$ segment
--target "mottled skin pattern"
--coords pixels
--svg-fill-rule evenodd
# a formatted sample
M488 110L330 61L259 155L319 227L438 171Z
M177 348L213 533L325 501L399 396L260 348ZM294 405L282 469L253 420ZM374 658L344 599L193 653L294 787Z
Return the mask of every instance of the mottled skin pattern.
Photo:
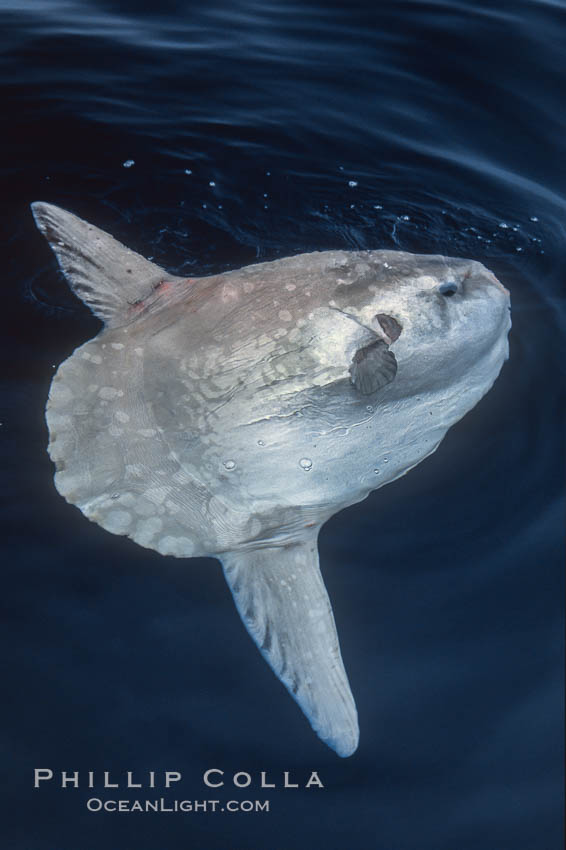
M54 207L35 204L35 216L76 290L108 324L61 365L52 383L47 414L58 491L99 525L167 555L186 556L214 554L221 558L243 620L270 663L304 709L319 734L343 756L354 750L358 734L316 714L332 688L337 692L348 683L312 685L306 698L296 694L305 670L288 674L288 659L274 661L273 653L281 655L315 609L287 625L286 638L273 650L273 622L280 632L285 600L273 601L275 583L258 553L288 550L297 553L296 563L308 562L298 548L306 546L317 573L316 534L326 518L404 473L435 450L448 428L472 408L491 386L507 356L507 333L510 326L508 293L480 262L386 251L310 253L190 281L171 277L136 256L136 278L124 271L126 297L116 306L117 273L101 283L106 245L114 267L120 267L120 246L103 233L94 247L83 247L85 223ZM253 578L250 602L241 587L246 567ZM342 671L336 638L331 666ZM321 600L320 618L333 619ZM348 724L356 720L352 700ZM262 591L255 579L261 574L265 579ZM56 245L53 233L65 234Z

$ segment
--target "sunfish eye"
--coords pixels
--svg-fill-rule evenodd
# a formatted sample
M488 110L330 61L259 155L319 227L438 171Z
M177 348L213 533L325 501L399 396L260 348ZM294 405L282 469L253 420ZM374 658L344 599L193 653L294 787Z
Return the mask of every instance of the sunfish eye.
M439 293L447 297L452 297L458 290L458 286L455 282L452 281L441 284L438 289Z

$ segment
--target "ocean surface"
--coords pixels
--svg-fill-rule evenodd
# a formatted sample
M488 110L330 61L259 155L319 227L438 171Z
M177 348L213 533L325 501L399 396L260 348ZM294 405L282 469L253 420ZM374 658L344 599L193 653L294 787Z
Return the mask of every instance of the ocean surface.
M107 0L0 0L2 290L2 628L4 635L2 845L4 850L303 850L555 850L561 846L564 472L566 329L566 4L560 0L349 1L111 2ZM237 615L217 561L168 559L94 526L57 494L46 449L45 402L54 368L101 325L68 289L49 248L33 224L29 203L49 201L79 214L175 274L204 275L311 250L388 248L477 259L492 269L512 294L510 358L491 392L448 435L436 453L406 476L331 519L320 533L321 561L359 714L362 741L356 755L343 761L321 743L250 641ZM136 798L270 800L270 812L89 813L88 800ZM87 788L87 771L143 775L179 770L184 780L169 791ZM253 775L250 788L206 789L201 776L210 767ZM315 769L325 788L260 789L260 772L279 785L286 770L301 786ZM80 788L61 789L61 770L81 772ZM33 768L53 769L54 781L33 789Z

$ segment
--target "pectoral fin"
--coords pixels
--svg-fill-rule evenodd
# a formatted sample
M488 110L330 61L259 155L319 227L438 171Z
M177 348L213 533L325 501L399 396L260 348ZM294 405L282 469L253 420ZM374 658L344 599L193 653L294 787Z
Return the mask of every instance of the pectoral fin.
M378 340L356 351L349 369L352 382L362 395L372 394L395 379L397 368L397 360L385 342Z
M225 576L244 624L266 660L304 712L318 736L341 756L350 756L357 749L359 735L356 709L342 661L332 609L319 569L317 545L316 538L283 547L273 547L223 554L221 558Z

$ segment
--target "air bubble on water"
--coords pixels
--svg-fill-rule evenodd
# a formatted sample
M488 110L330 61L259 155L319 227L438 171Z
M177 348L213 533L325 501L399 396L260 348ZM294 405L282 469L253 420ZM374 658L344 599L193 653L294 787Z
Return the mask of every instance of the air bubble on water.
M531 222L538 222L539 220L540 219L536 216L531 216L530 219Z
M224 461L224 466L227 470L231 470L235 469L236 465L235 461L231 459Z
M367 405L366 408L367 412L372 413L373 411L373 407L371 405Z
M358 185L358 181L351 180L349 181L348 182L348 186L351 188L357 187Z
M263 196L265 198L267 198L268 197L268 193L264 193Z
M224 208L223 207L220 203L217 208L220 210Z
M384 268L388 269L392 266L386 262L384 262L383 265Z
M375 474L378 475L380 474L380 472L379 468L375 468L374 471Z
M217 186L216 185L215 181L209 181L209 186L213 187Z
M266 176L271 176L271 172L269 171L267 171L266 174Z
M515 250L518 252L522 252L523 250L523 248L519 246L517 246Z
M305 471L310 471L312 468L313 464L311 459L309 458L301 458L299 462L300 467Z
M405 221L410 221L410 217L407 215L402 215L400 218Z
M383 463L388 463L389 461L390 460L386 457L383 458Z
M377 210L379 209L383 209L383 206L380 204L375 204L377 205L373 205L373 208Z
M509 225L508 224L504 222L500 222L499 225L500 228L503 229L508 229L509 227Z
M355 208L355 204L350 204L350 209L354 209Z
M119 498L119 493L113 493L111 497L112 500L115 500Z
M126 168L131 168L135 163L136 162L132 159L129 159L123 162L123 167Z
M260 446L265 446L265 442L261 439L257 441L257 444Z
M192 175L192 173L193 173L191 169L185 169L184 172L187 175Z
M207 204L205 203L203 203L202 206L203 209L206 209L207 208Z
M514 232L518 232L519 228L518 226L513 226L512 229Z

